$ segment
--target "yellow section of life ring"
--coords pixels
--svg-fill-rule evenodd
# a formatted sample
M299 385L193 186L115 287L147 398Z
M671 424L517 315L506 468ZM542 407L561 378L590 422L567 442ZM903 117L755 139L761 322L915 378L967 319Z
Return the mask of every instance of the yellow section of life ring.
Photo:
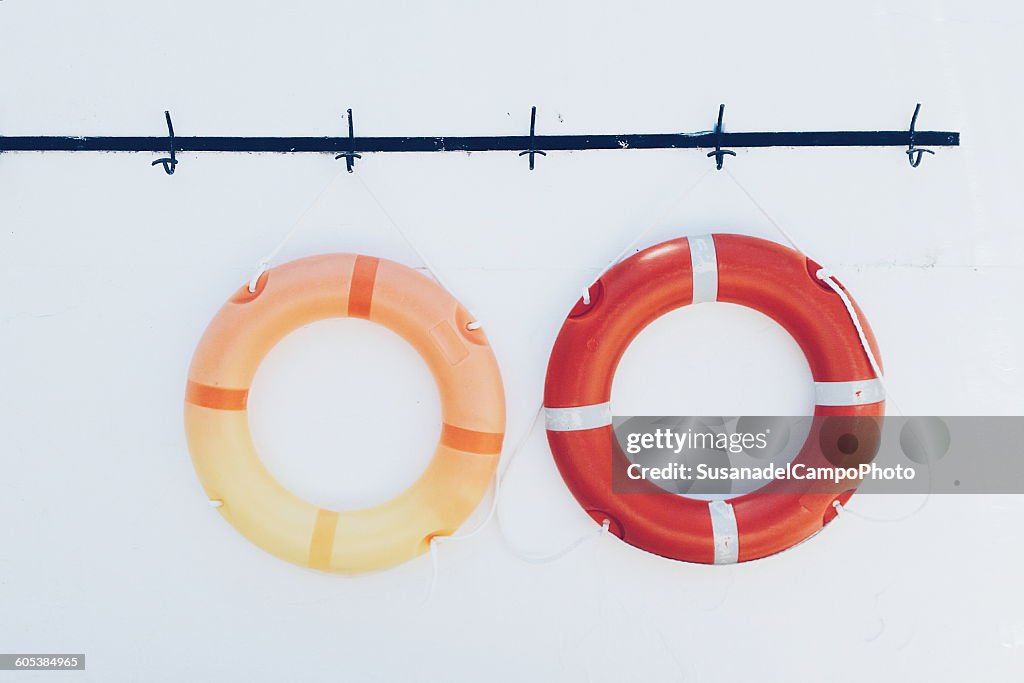
M424 553L434 536L450 535L466 520L485 494L494 475L503 442L505 423L504 393L497 363L482 329L470 329L470 314L437 283L409 268L387 260L352 254L328 254L291 261L261 275L253 293L244 285L215 315L196 349L189 374L185 400L185 425L193 463L209 499L220 502L219 511L236 529L261 548L295 564L328 571L357 572L394 566ZM433 459L421 477L397 497L374 507L349 511L324 510L296 496L274 479L260 460L250 434L246 407L249 387L261 360L282 337L306 324L330 317L359 317L379 323L399 334L419 352L432 372L440 392L443 425Z

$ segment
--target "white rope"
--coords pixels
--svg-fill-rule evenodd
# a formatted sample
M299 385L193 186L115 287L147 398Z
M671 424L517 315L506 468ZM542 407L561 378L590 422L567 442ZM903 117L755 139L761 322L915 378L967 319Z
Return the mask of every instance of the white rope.
M920 505L909 512L898 517L892 518L880 518L867 515L850 509L837 500L833 501L832 506L835 509L838 516L849 515L866 522L875 523L893 523L903 521L912 517L921 512L927 505L931 498L931 486L929 481L929 489Z
M269 267L274 260L291 240L303 225L306 218L319 203L338 178L346 174L339 171L328 182L301 214L284 237L258 264L255 272L248 282L248 290L251 294L256 291L258 280Z
M505 458L504 449L495 468L493 491L489 508L484 520L473 530L463 534L443 536L433 536L430 541L429 551L432 567L432 575L425 601L428 602L434 594L438 578L439 568L438 548L441 543L465 540L474 537L483 531L496 516L498 501L502 483L507 467L503 470L502 463ZM543 410L543 405L538 410L521 436L508 451L507 461L509 466L522 448L533 431Z
M336 179L347 174L339 171L327 184L304 211L279 243L259 262L255 271L248 284L248 291L255 293L259 279L266 271L274 260L297 233L302 226L306 217L319 203L323 197L333 185ZM425 255L386 209L383 204L359 174L354 175L364 190L386 219L396 230L409 247L416 255L438 283L446 290L454 295L454 291L445 281L438 270L433 267ZM474 318L465 326L469 330L476 330L482 328L482 321L471 313L469 317Z
M511 544L506 534L501 534L506 546L518 559L533 564L546 564L554 562L562 558L586 543L609 534L610 520L605 518L598 529L585 533L560 550L545 554L532 553L521 549Z
M510 542L501 523L499 507L503 483L515 459L533 433L543 413L543 403L541 403L521 436L507 451L503 450L496 467L491 502L486 516L473 530L463 534L443 536L434 536L430 539L429 552L432 568L432 575L424 602L429 602L435 592L439 574L439 548L441 544L466 540L477 536L493 521L497 522L499 533L507 549L520 560L535 564L546 564L560 559L581 545L607 533L611 522L606 519L598 530L588 532L574 540L564 548L548 554L538 554L522 550Z
M534 564L547 564L558 560L584 544L608 533L611 521L606 519L597 530L590 531L578 537L561 549L545 554L535 553L521 549L509 540L501 521L500 510L501 493L504 481L516 457L534 431L543 413L543 405L540 405L521 436L507 452L507 457L504 451L496 468L491 503L484 520L471 531L464 534L432 537L430 541L429 550L432 568L432 576L424 603L428 602L434 594L439 574L439 548L441 544L456 541L467 540L479 534L493 521L497 523L500 535L507 549L520 560Z
M597 281L611 268L622 260L634 250L636 245L657 225L659 221L674 209L687 197L694 192L715 169L711 167L690 185L667 207L654 218L646 222L647 227L643 228L620 252L613 257L587 285L582 291L582 300L585 305L591 304L590 290Z
M455 290L447 284L437 269L432 266L429 260L388 211L360 174L354 176L370 198L390 224L394 227L410 249L415 253L424 266L442 287L462 302L455 294ZM476 330L482 328L482 321L469 310L472 320L465 326L469 330Z
M487 521L493 517L497 524L502 539L507 549L520 560L534 564L545 564L557 561L581 545L607 533L611 521L606 519L598 530L588 532L578 537L561 549L548 553L543 554L521 549L510 541L501 519L499 489L510 470L516 456L528 438L533 432L543 413L543 404L540 405L519 444L511 452L504 469L499 472L495 482L495 494L491 511Z
M736 186L748 199L751 203L762 215L789 243L793 248L808 257L815 262L820 263L818 259L812 257L809 251L800 246L792 236L780 223L775 220L738 179L729 168L725 168L726 173Z
M886 385L884 375L865 333L862 321L849 296L836 279L834 273L826 267L821 267L814 275L836 293L840 298L857 333L860 344L879 383L885 392L886 399L890 401L898 413L904 414L899 404ZM783 226L771 216L734 174L730 169L725 168L727 175L762 215L789 243L794 249L820 265L821 261L811 256L809 252L801 246Z
M846 292L836 280L833 273L822 266L816 273L816 277L824 282L840 297L855 328L861 345L877 378L885 389L882 371L864 331L862 323L851 300Z

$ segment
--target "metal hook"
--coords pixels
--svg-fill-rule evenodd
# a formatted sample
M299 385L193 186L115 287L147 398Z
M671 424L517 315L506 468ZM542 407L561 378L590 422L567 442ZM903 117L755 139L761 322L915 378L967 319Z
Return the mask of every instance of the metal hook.
M916 168L920 165L924 153L934 154L933 150L915 147L915 131L917 118L921 107L921 103L917 103L913 114L909 130L909 145L906 153L911 167Z
M361 155L353 151L354 143L354 126L352 109L347 109L348 127L348 136L349 142L348 151L340 154L336 155L335 160L345 158L347 171L353 173L355 159L362 159Z
M734 151L721 148L721 139L725 105L720 103L720 106L717 121L714 131L715 137L715 150L705 155L709 158L714 157L716 161L716 170L722 170L724 163L724 155L737 156Z
M150 166L162 165L164 170L167 175L173 175L177 164L176 153L175 136L171 116L165 109L165 118L168 130L169 144L169 157L158 159L152 162Z
M535 128L537 107L533 105L531 112L530 135L530 146L528 150L520 152L517 156L529 155L529 170L534 170L535 164L535 155L546 156L546 152L536 149L535 138Z

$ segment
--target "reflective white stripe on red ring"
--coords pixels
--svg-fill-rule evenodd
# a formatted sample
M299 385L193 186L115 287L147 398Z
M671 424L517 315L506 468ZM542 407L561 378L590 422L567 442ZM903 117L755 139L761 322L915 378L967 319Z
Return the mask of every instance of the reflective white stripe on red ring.
M708 503L714 541L714 564L729 564L738 562L739 540L735 511L732 505L726 501L719 500Z
M693 285L693 304L716 301L718 294L718 270L717 255L714 240L710 234L688 237Z
M547 431L575 431L592 429L612 425L612 416L610 402L605 403L561 408L553 408L545 407L545 418Z
M879 378L874 379L834 382L815 382L815 396L816 404L820 406L852 406L876 403L885 400L885 393L883 383Z

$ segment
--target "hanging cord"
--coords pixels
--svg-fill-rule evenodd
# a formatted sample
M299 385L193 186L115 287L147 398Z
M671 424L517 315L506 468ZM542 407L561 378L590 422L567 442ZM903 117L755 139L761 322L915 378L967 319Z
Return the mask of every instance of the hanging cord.
M881 384L882 382L885 390L882 371L868 341L860 319L849 296L835 279L834 274L829 269L822 267L816 273L816 277L825 283L840 297L855 328L862 346L866 354L873 371Z
M259 262L255 271L248 284L248 290L251 294L256 291L257 285L259 279L278 255L293 238L304 224L306 218L335 184L344 174L338 171L328 182L305 209L279 243Z
M429 550L432 566L432 575L425 601L429 601L435 591L439 570L439 564L438 549L441 544L465 540L476 536L484 530L495 517L497 509L500 490L503 477L502 461L506 459L503 451L496 466L491 501L486 516L473 530L463 534L456 534L444 536L434 536L430 539ZM531 420L521 436L508 451L507 461L510 463L525 444L536 425L542 410L538 410Z
M502 537L508 549L519 559L532 564L546 564L555 562L589 541L597 539L608 534L610 526L610 520L606 517L599 528L585 533L563 548L546 554L539 554L523 550L511 544L506 533L502 531ZM498 524L501 525L499 512Z
M653 219L646 222L647 227L643 229L617 254L612 258L584 288L582 292L582 300L585 305L590 305L590 290L594 285L608 270L621 261L634 250L637 244L667 215L679 205L682 201L696 190L715 169L709 169L681 192L676 200L663 210Z
M837 500L833 501L832 506L835 510L838 516L844 516L848 515L870 523L879 523L884 524L904 521L920 513L927 505L931 498L932 492L931 466L926 467L929 474L929 490L923 495L925 496L920 505L913 509L909 512L898 517L890 518L883 518L871 516L849 509Z
M520 548L511 542L505 530L501 519L499 490L516 456L535 429L544 411L542 403L535 413L525 433L516 448L511 451L505 467L500 468L495 480L495 492L491 512L487 521L493 518L497 524L503 542L508 550L520 560L534 564L547 564L558 560L585 543L607 534L610 526L610 519L604 519L599 529L590 531L578 537L561 549L548 553L538 553Z
M905 415L898 402L886 386L880 366L866 336L861 319L849 296L836 280L832 271L822 266L815 275L839 296L856 330L861 345L878 380L882 385L887 400L891 402L900 415ZM789 243L792 247L817 263L821 262L810 256L782 226L767 211L754 197L750 191L744 186L730 169L726 168L725 171L737 187L763 216ZM839 500L833 501L832 505L838 514L851 516L874 523L889 523L903 521L919 513L929 502L932 491L931 464L927 469L929 476L929 485L924 499L919 506L906 514L895 518L877 518L847 509Z
M826 267L820 267L814 275L839 296L858 335L859 341L872 369L886 396L900 414L904 414L897 400L890 393L885 381L883 373L872 348L866 336L861 319L849 296L836 279L832 270ZM769 214L765 208L757 201L749 190L744 186L730 169L725 168L726 173L736 186L762 215L789 243L796 250L817 263L822 263L799 244L785 228Z
M610 526L610 520L605 519L599 528L582 535L560 550L547 554L539 554L519 549L509 542L501 523L499 507L503 481L511 464L534 431L543 412L543 405L536 412L521 436L508 451L507 457L503 454L496 467L491 502L485 517L473 530L463 534L442 536L434 536L430 539L429 552L432 568L432 576L424 602L429 602L435 591L439 573L439 548L442 544L466 540L478 536L493 520L497 523L501 537L509 551L520 560L535 564L546 564L560 559L583 544L607 534ZM501 467L504 460L506 467Z
M454 296L454 289L448 285L441 275L439 270L433 267L425 255L388 211L360 174L356 174L355 177L367 194L383 215L399 234L408 246L420 260L425 268L442 287ZM482 322L469 310L472 320L465 326L469 330L476 330L482 328Z
M766 209L759 203L749 190L744 186L730 169L725 169L728 176L753 205L762 215L788 242L795 249L816 262L819 262L811 256L808 251L799 246L796 241L788 231L768 213Z

